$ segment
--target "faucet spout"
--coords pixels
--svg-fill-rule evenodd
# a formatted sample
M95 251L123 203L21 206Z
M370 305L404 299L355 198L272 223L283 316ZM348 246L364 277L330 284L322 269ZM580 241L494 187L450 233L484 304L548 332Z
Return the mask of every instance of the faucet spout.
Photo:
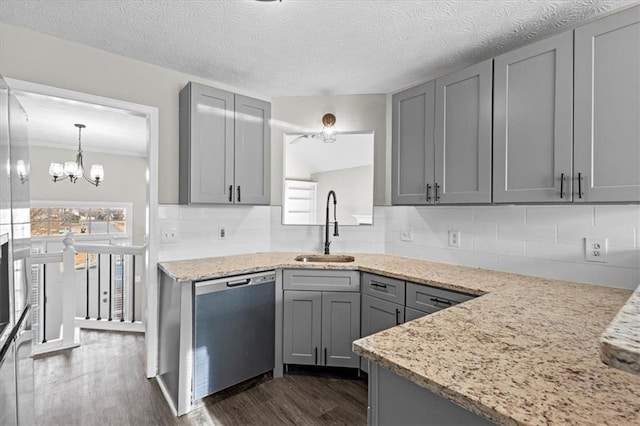
M331 242L329 239L329 206L331 197L333 196L334 216L334 236L339 236L338 229L338 224L336 216L336 212L337 200L335 191L330 190L327 197L326 210L325 233L324 250L324 254L330 254L330 249L329 249Z

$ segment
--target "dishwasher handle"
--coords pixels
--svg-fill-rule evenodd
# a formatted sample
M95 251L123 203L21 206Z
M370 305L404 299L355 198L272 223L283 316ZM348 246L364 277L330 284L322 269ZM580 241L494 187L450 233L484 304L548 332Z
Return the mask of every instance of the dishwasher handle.
M249 284L250 282L251 284L251 278L246 278L246 279L235 281L233 281L227 282L226 286L229 287L235 287Z

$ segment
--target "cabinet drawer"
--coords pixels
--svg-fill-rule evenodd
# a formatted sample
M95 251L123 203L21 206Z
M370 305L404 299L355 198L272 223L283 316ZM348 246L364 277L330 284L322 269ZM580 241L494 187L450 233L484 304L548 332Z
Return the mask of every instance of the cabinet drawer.
M360 292L360 273L356 271L336 270L320 270L298 269L287 269L283 271L283 289L288 290L304 290L327 291L335 291Z
M411 283L406 283L406 306L415 309L428 313L433 313L443 309L447 308L474 298L476 296L433 287L426 285Z
M367 273L362 273L362 293L403 305L405 300L405 281Z

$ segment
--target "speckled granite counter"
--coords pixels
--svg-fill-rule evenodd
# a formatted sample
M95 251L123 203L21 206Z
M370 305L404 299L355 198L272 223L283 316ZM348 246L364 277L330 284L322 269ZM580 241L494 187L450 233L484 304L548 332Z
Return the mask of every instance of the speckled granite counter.
M355 269L485 296L355 341L353 346L356 352L407 379L453 401L470 410L502 424L606 424L617 425L640 424L640 377L609 367L601 362L599 355L600 336L630 296L630 291L457 266L386 255L356 254L356 262L344 264L302 263L292 260L298 253L260 253L256 254L162 263L159 268L178 281L198 280L278 268Z
M601 338L600 348L600 352L602 360L609 365L636 374L640 374L640 285L627 302L620 310Z

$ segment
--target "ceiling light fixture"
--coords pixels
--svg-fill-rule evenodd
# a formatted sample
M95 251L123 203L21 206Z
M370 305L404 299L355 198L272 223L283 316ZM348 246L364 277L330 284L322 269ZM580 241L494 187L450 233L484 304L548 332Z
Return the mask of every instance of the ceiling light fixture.
M336 121L336 117L331 113L323 114L322 121L323 125L323 129L321 133L324 143L332 143L336 141L336 130L334 126Z
M98 164L92 165L90 171L90 177L87 177L84 172L82 148L81 147L81 132L85 125L77 123L73 125L78 128L78 151L75 162L57 163L52 162L49 169L49 173L53 178L53 182L56 182L64 180L68 178L72 183L76 183L77 179L82 176L88 182L97 187L104 180L104 173L103 166Z
M26 183L29 180L27 167L24 161L25 160L18 160L16 163L16 171L19 179L22 184Z

